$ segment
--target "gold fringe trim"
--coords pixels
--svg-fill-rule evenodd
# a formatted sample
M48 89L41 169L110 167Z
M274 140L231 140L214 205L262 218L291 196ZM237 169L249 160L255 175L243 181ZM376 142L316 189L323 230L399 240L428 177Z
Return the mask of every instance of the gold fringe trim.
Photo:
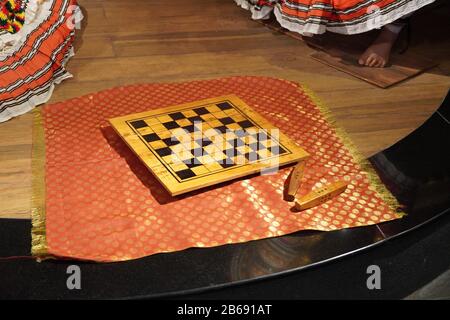
M361 168L367 175L371 185L382 199L399 218L402 218L406 213L400 210L402 207L398 201L386 187L379 177L372 165L359 151L345 130L337 125L335 120L329 108L316 96L314 92L304 85L300 85L303 91L319 109L321 113L334 130L345 146L349 151L355 161L359 164Z
M32 227L31 236L32 234L31 252L33 256L40 260L44 259L48 257L48 251L45 224L45 143L44 130L42 122L41 109L33 109L34 118L33 122L32 145L32 204L31 209Z

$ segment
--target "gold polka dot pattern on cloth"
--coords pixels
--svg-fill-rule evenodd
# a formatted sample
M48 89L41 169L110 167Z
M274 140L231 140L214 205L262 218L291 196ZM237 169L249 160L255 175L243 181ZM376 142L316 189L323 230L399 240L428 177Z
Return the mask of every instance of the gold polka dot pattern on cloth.
M41 111L45 138L45 176L46 190L45 203L46 251L49 255L99 261L119 261L137 258L157 253L180 250L190 247L208 247L283 235L301 230L311 229L327 231L373 224L398 218L370 183L368 175L364 172L308 95L296 84L288 81L259 77L235 77L214 80L180 83L135 85L113 89L47 106ZM233 181L172 198L107 123L107 119L124 115L228 94L235 94L266 118L312 155L307 164L300 194L304 194L310 190L340 179L348 181L349 185L345 193L317 207L301 212L291 212L293 204L283 200L283 188L290 169L284 168L271 175L262 175Z

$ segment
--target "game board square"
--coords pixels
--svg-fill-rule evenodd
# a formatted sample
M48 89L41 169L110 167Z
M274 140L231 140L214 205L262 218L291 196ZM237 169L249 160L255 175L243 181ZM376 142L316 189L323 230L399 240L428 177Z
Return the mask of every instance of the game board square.
M198 158L199 160L203 165L213 163L211 162L215 162L214 160L209 154L205 153L204 154L202 157Z
M237 149L231 148L229 149L227 149L222 152L228 157L226 158L231 158L237 155L238 151Z
M176 123L181 127L189 125L193 124L192 123L189 119L185 118L184 119L176 120Z
M220 150L213 144L209 144L211 145L205 146L204 145L203 150L209 154L211 154Z
M259 132L257 137L258 141L263 141L268 139L268 136L266 132L265 131L261 131Z
M211 128L210 128L205 131L205 130L202 132L203 136L209 139L212 139L219 134L221 133L217 131Z
M223 138L225 138L224 141L225 142L232 146L236 146L235 143L236 137L228 137L228 135Z
M216 105L211 105L205 108L211 113L213 113L216 112L221 111L220 108Z
M239 150L237 149L234 149L235 151L235 156L239 156L244 154Z
M192 125L190 125L182 127L183 129L190 133L193 133L195 131L195 127L192 123Z
M194 145L197 145L196 141L201 139L202 137L201 131L200 131L195 128L194 127L194 132L190 133L190 139L192 143L193 141Z
M181 128L177 128L169 130L170 134L170 137L174 137L181 141L182 139L183 138L189 135L189 133L184 130L184 129L180 127Z
M234 118L237 116L241 116L241 120L238 119L240 118L236 118L236 121L239 121L246 119L246 118L242 116L241 115L236 109L232 108L231 109L223 110L222 112L226 113L225 114Z
M157 133L162 131L166 131L167 129L163 125L158 123L158 124L153 125L152 128L154 131L155 132Z
M148 127L144 127L137 130L140 135L143 136L149 134L154 133L154 132L151 128L147 126Z
M188 158L184 160L182 160L182 163L186 165L187 166L191 165L191 163L192 165L195 158L189 157L191 158Z
M221 126L214 128L215 130L223 134L226 133L227 129L228 129L227 127L223 125L224 126Z
M205 165L206 168L211 172L213 172L223 169L219 163L216 162L218 161L213 161L215 162L211 162Z
M230 129L229 126L229 125L224 126L227 127L227 133L223 136L224 140L230 141L234 139L236 139L236 135L234 134L234 130Z
M219 119L220 122L224 125L230 124L235 122L234 121L233 119L229 117L227 117Z
M203 140L202 138L201 145L203 147L205 147L213 143L212 141L206 138L204 138Z
M161 158L162 157L167 156L172 154L172 150L168 147L164 147L164 148L157 149L155 150Z
M232 105L230 103L226 102L221 102L223 103L219 103L215 104L223 111L224 110L231 109L232 107Z
M163 162L164 162L168 164L170 164L181 163L181 162L177 157L175 154L172 154L162 157Z
M173 121L169 115L165 114L161 115L156 117L160 123L164 123Z
M194 112L199 115L206 114L210 112L205 108L203 107L199 107L201 108L197 108L193 109Z
M195 157L181 161L187 166L189 167L187 168L192 168L198 166L202 164L201 161L197 160L199 159Z
M189 160L189 159L193 158L193 156L189 151L185 150L179 150L181 151L177 153L177 158L184 162L185 160Z
M202 148L202 143L201 145L202 139L198 138L194 138L191 142L191 148L189 149L193 149Z
M236 138L232 141L233 146L235 147L239 147L245 145L245 143L242 139Z
M236 165L234 162L232 163L228 161L224 161L224 162L220 164L223 168L228 168L232 167ZM230 160L232 161L231 158Z
M200 162L200 157L203 157L200 155L201 156L196 156L194 155L192 162L194 164L202 164L201 160Z
M182 162L178 162L178 163L171 164L171 168L175 171L180 171L188 169L187 165Z
M192 110L186 110L182 111L182 113L185 117L186 118L192 117L198 115Z
M276 146L272 146L267 149L274 155L279 155L280 153L280 148L277 144Z
M175 172L181 180L190 179L188 178L194 177L196 176L194 172L193 171L189 169L184 169L186 170L183 170Z
M211 129L211 125L210 127L209 122L203 122L202 125L203 131L205 131L205 132L209 129Z
M180 143L180 141L179 141L174 137L170 138L163 139L164 143L166 143L167 146L171 146L176 145Z
M193 123L196 122L201 122L205 121L201 118L203 117L198 116L195 116L187 118L189 120Z
M200 116L203 121L206 122L212 121L216 119L214 115L210 114L204 114L206 115L202 115Z
M203 156L199 157L199 161L202 162L204 161L202 159L205 157L209 156L209 153L205 150L203 149L202 155Z
M222 152L216 152L210 155L212 156L212 157L216 162L221 163L227 158L225 154Z
M231 117L233 118L235 122L240 122L246 120L248 119L242 115L237 113L238 114L231 114L231 112L229 111L225 112Z
M235 130L234 133L237 137L244 137L248 135L248 132L244 131L246 130L239 129L237 130Z
M168 130L164 130L166 131L161 131L157 133L158 137L162 140L165 139L170 138L172 137L172 133Z
M224 143L222 145L222 149L227 149L234 148L233 144L229 141L225 141L224 139Z
M179 124L178 124L174 121L169 122L163 123L163 124L166 128L170 130L171 129L179 128L180 127Z
M160 139L158 135L154 133L150 133L152 134L143 135L144 140L148 142L152 142L157 140Z
M197 163L193 162L194 163L186 164L186 166L190 169L192 169L202 165L201 163Z
M246 159L251 162L253 161L257 161L259 158L259 156L257 152L254 152L252 151L247 153L246 152L245 157Z
M195 157L199 157L203 155L203 148L193 148L195 149L191 149L190 151Z
M199 138L194 138L194 141L195 145L202 146L203 140L203 138L201 137L197 137Z
M131 122L131 125L136 129L137 129L141 128L146 127L148 126L146 122L143 120L137 120L139 121L135 121Z
M257 134L254 135L249 135L246 137L245 138L245 142L248 144L254 143L259 141L257 139Z
M195 167L191 169L196 175L197 176L203 175L208 173L209 171L203 166L198 166L196 167Z
M247 161L245 157L241 154L234 156L234 163L236 163L236 165L243 165L247 164Z
M178 112L174 113L168 115L174 120L180 120L185 118L185 117L181 112Z
M268 149L263 149L258 151L259 159L262 159L271 157L271 155Z
M203 145L203 138L199 137L197 138L196 136L193 141L194 148L197 147L202 147Z
M212 113L213 116L218 119L229 117L230 116L225 113L226 112L221 111L216 112Z
M234 131L233 132L237 130L240 130L240 128L239 124L235 123L231 123L226 125L229 130L230 128L230 131Z
M247 153L249 148L247 147L249 146L244 145L243 146L237 147L234 148L239 152L241 153L239 154L243 154Z
M220 121L216 120L211 120L213 121L208 121L207 124L213 129L218 126L222 125Z
M147 118L144 120L147 124L149 126L154 126L152 125L156 124L160 122L155 118L154 117L150 118Z
M257 151L259 146L260 145L256 142L254 143L249 144L249 146L253 151Z
M195 131L199 131L202 132L203 130L203 124L201 123L195 123L194 125L194 129Z
M275 146L269 147L270 152L274 155L278 155L286 153L287 151L280 146L279 145Z
M245 121L241 121L237 123L243 128L247 128L252 127L254 126L252 122L248 120L243 120Z

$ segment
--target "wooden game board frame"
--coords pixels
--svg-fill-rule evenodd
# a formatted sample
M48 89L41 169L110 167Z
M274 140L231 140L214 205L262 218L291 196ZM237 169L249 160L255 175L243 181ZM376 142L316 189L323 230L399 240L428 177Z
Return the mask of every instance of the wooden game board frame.
M175 196L198 189L260 172L262 170L269 170L284 165L301 162L310 156L307 152L297 145L279 130L278 143L289 152L278 157L277 166L270 165L266 159L261 161L229 168L211 174L207 176L197 177L193 179L180 182L171 171L169 167L165 166L162 160L141 137L129 123L132 121L136 121L161 114L165 114L187 109L200 107L204 105L210 105L222 102L229 102L239 111L249 118L259 127L269 131L277 128L253 110L243 101L235 95L227 95L208 99L137 113L109 119L110 123L115 130L141 160L145 165L172 196Z

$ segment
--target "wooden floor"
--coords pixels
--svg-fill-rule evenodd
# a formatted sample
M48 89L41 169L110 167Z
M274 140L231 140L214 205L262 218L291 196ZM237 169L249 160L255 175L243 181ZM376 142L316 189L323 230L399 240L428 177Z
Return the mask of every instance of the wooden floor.
M390 89L381 89L326 66L307 57L314 51L302 42L266 29L260 24L250 20L249 13L237 7L232 0L127 0L78 0L87 13L85 25L76 42L77 53L67 67L75 77L56 87L51 102L59 101L119 85L148 82L169 82L237 75L261 75L287 79L306 84L332 109L340 125L346 129L364 154L368 156L390 145L403 137L420 125L436 109L450 84L449 71L450 44L445 23L449 18L444 9L427 12L413 20L413 41L411 50L440 61L439 67ZM31 185L30 164L31 140L31 115L27 114L0 125L0 217L28 218L30 210Z

